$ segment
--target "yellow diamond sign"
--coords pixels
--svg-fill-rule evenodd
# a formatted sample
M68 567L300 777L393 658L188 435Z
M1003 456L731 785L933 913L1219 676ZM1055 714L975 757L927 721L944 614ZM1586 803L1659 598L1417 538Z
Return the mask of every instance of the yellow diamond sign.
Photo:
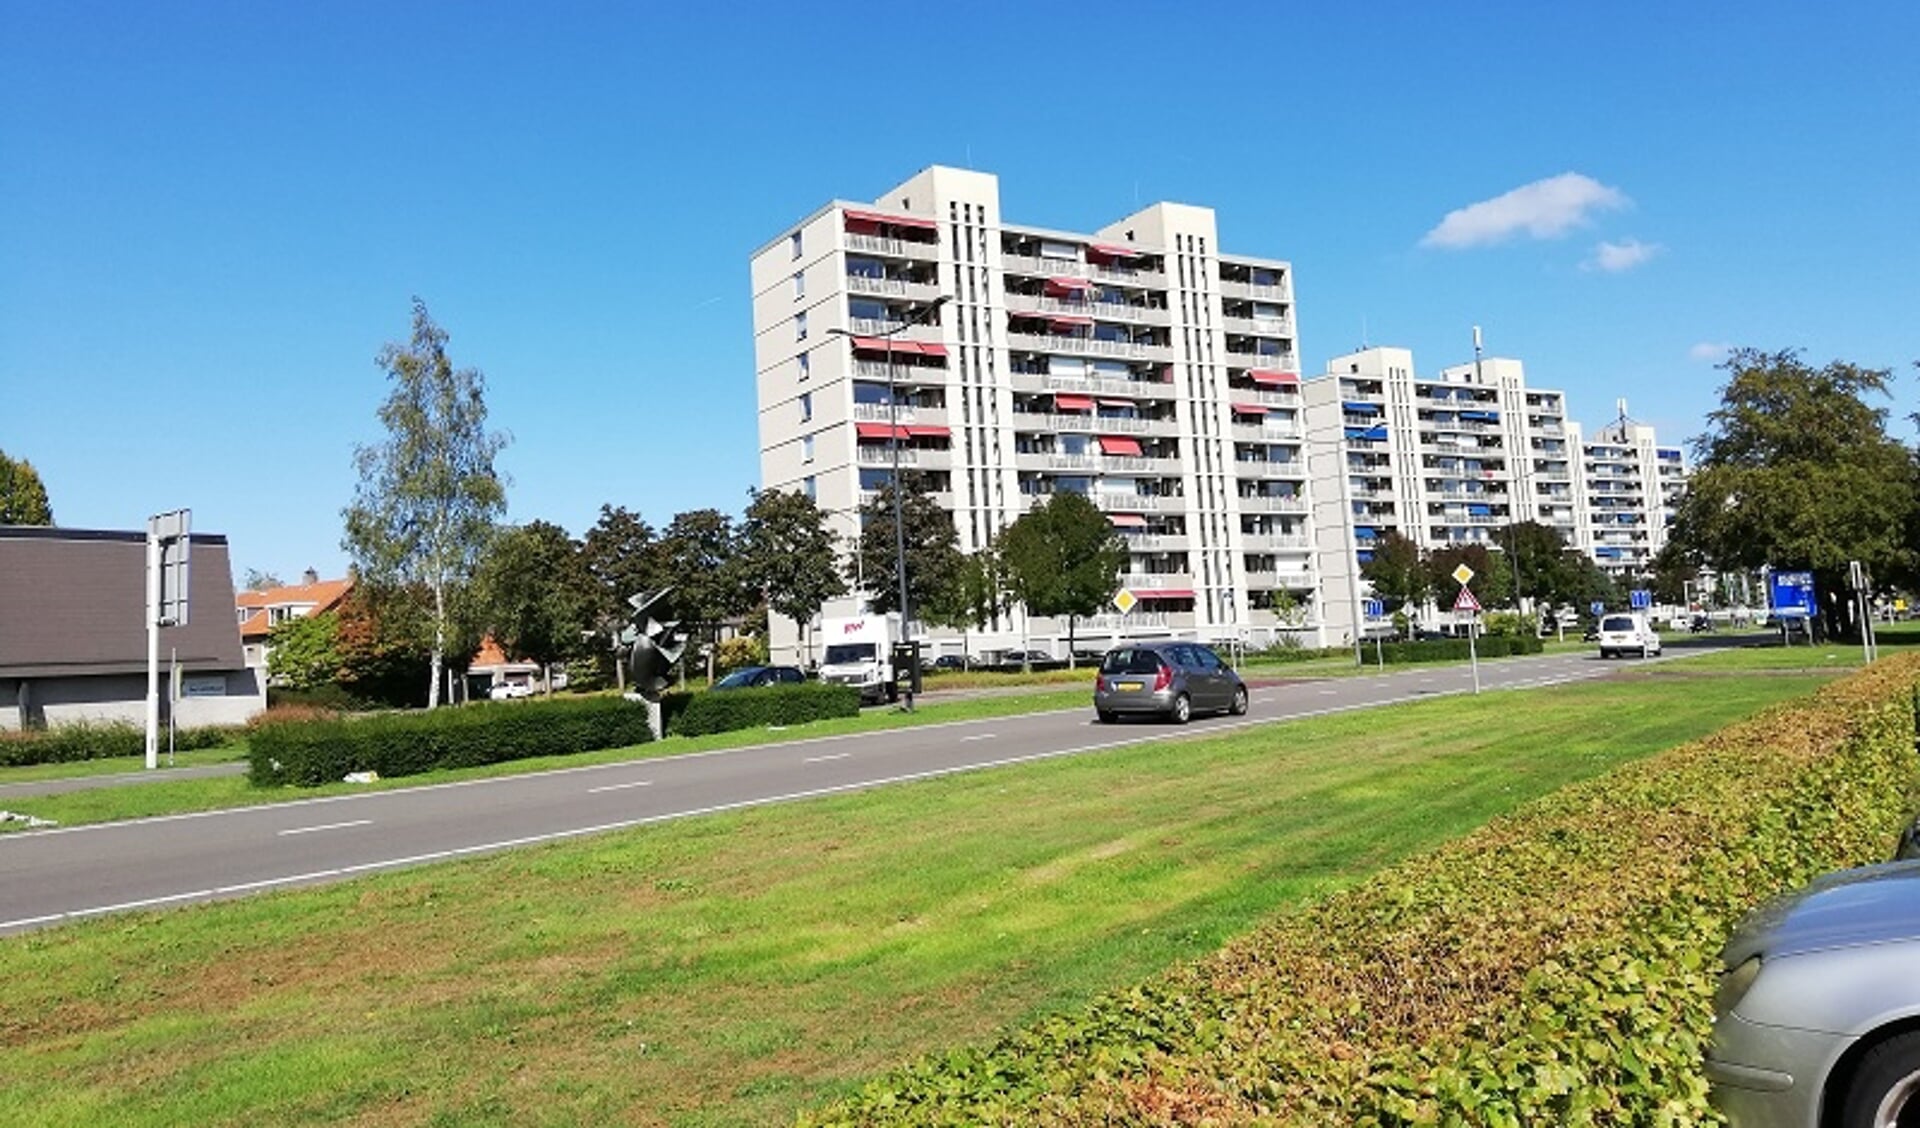
M1129 613L1140 600L1130 591L1123 588L1113 598L1113 605L1123 614Z
M1459 583L1463 585L1468 584L1475 574L1471 568L1463 562L1450 574Z

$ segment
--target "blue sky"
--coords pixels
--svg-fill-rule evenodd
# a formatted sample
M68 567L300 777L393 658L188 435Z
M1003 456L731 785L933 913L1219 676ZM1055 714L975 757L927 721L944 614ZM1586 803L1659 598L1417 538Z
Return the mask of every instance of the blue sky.
M997 172L1009 220L1089 231L1159 198L1214 206L1227 250L1293 260L1305 367L1365 342L1409 346L1422 373L1471 358L1470 325L1483 325L1489 354L1522 358L1533 384L1563 388L1583 422L1605 422L1617 397L1675 441L1699 432L1721 380L1714 349L1735 343L1897 369L1896 416L1912 411L1920 334L1920 4L1503 4L802 5L77 3L0 0L0 448L41 468L62 525L134 528L148 513L190 505L198 529L228 534L236 569L342 571L339 511L352 497L351 447L378 438L379 346L407 335L409 296L420 294L450 335L455 362L485 371L494 424L510 432L511 519L552 519L578 534L604 503L626 504L660 525L681 509L742 506L757 473L747 255L828 198L869 199L933 162Z

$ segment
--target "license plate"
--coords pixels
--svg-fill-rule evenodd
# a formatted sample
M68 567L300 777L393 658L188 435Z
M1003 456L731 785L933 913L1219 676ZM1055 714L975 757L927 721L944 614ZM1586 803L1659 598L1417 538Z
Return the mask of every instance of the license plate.
M1141 691L1144 687L1144 683L1136 681L1132 682L1121 682L1117 683L1117 688L1122 691Z

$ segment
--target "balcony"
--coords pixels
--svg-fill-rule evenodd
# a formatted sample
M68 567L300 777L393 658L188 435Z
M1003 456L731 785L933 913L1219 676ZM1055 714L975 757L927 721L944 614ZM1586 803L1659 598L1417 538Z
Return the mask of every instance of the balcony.
M1312 548L1311 538L1305 534L1277 534L1242 532L1241 537L1243 551L1250 552L1303 551Z
M1291 408L1298 408L1303 404L1298 391L1270 391L1231 387L1228 392L1229 400L1236 402Z
M1130 572L1122 574L1122 586L1134 592L1173 589L1190 589L1194 587L1192 576L1186 572L1164 573L1141 573Z
M1278 353L1263 353L1239 351L1228 348L1225 353L1226 363L1230 366L1277 369L1287 371L1298 371L1296 356L1292 351Z
M1076 413L1056 414L1037 412L1015 412L1012 418L1014 427L1019 430L1085 433L1104 433L1120 435L1146 435L1166 437L1176 437L1178 433L1177 424L1174 419L1156 420L1125 417L1107 417Z
M1227 315L1223 315L1222 326L1227 333L1278 338L1291 338L1294 334L1294 323L1291 317L1271 318L1249 318Z
M927 466L944 468L950 464L951 451L943 449L932 449L903 446L898 449L899 465L903 467L918 467ZM892 447L885 444L863 443L857 445L857 461L860 466L889 468L894 464Z
M1014 390L1034 392L1065 391L1139 399L1174 399L1177 394L1174 384L1167 381L1158 381L1046 374L1016 373L1010 375L1009 381Z
M1004 298L1006 308L1011 312L1044 314L1053 313L1160 326L1171 325L1170 313L1167 309L1134 305L1122 302L1094 301L1071 301L1053 297L1008 293Z
M1218 290L1222 297L1237 299L1254 299L1276 301L1290 301L1291 299L1284 286L1268 284L1264 285L1223 279L1218 281Z
M852 417L858 421L913 423L925 426L930 425L947 426L949 421L948 410L943 407L923 407L911 405L894 405L867 403L853 404Z
M894 382L918 385L946 382L948 372L947 368L896 361L891 370ZM884 360L856 360L852 363L852 374L857 378L884 381L889 379L889 368Z
M1095 490L1087 495L1097 508L1106 512L1185 511L1185 498L1181 496L1129 493Z
M1253 425L1243 424L1232 424L1229 429L1233 440L1239 442L1262 443L1280 443L1297 442L1300 438L1300 429L1296 426L1290 425L1283 427L1270 424Z
M1152 476L1179 476L1184 470L1183 462L1176 458L1139 457L1120 455L1103 455L1100 460L1102 470L1107 473L1124 474L1144 474Z
M1183 552L1190 550L1191 542L1187 535L1159 534L1123 534L1123 540L1130 553L1150 553Z
M1125 615L1106 613L1084 617L1077 620L1077 625L1081 630L1126 632L1141 630L1160 630L1193 626L1194 615L1189 613L1146 612L1137 609Z
M938 242L909 241L873 235L847 232L843 234L845 250L900 258L907 257L926 259L937 259L939 252Z
M1172 350L1169 346L1146 344L1061 335L1042 335L1009 331L1007 337L1009 349L1035 352L1089 355L1102 357L1170 363L1173 359Z
M1306 514L1308 506L1305 498L1296 496L1292 497L1253 495L1240 495L1237 500L1241 512L1257 513Z
M900 298L906 300L930 302L938 296L938 288L935 284L914 282L903 279L879 278L851 274L847 276L846 289L852 293Z

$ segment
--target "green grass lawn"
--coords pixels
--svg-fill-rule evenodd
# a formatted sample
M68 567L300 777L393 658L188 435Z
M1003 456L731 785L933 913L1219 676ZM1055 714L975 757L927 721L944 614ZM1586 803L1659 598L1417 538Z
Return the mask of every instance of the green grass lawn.
M1818 684L1816 676L1717 676L1713 691L1654 667L1624 679L1454 698L1139 746L693 820L225 904L119 916L0 941L0 1122L44 1125L301 1124L513 1125L621 1123L699 1125L779 1122L915 1055L982 1038L1208 952L1261 919L1456 836L1531 798L1688 739Z

